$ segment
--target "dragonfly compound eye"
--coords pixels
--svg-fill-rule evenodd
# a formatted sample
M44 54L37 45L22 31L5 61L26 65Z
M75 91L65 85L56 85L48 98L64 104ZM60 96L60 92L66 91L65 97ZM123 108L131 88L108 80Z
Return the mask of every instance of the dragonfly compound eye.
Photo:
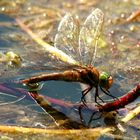
M101 87L106 89L107 90L110 88L113 82L113 80L112 76L111 76L107 73L106 72L102 72L99 77L99 84Z

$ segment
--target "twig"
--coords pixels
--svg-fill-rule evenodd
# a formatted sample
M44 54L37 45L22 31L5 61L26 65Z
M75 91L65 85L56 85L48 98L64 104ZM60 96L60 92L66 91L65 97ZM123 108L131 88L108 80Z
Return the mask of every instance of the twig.
M137 10L133 12L132 13L126 20L127 23L132 21L135 20L139 15L140 17L140 9Z
M32 128L19 127L15 126L7 126L1 125L0 128L0 132L13 133L17 133L32 134L42 134L57 135L63 135L74 134L79 135L90 134L90 136L94 136L99 137L99 136L107 133L110 132L114 131L114 128L109 127L107 128L101 128L87 129L83 129L85 130L81 129L76 130L74 129L66 129L68 130L61 129L55 130L57 129L48 129Z
M135 117L139 114L140 114L140 104L139 106L129 112L125 117L120 120L124 123L125 123L129 121Z
M118 99L118 100L108 103L104 104L106 105L100 106L99 105L99 110L102 111L108 111L106 112L116 110L121 108L126 107L124 106L132 102L137 99L140 95L140 82L136 87L127 93L123 96Z
M54 56L58 59L62 60L64 62L70 63L71 65L71 63L76 65L79 63L77 62L65 53L62 51L52 46L46 42L44 41L31 31L19 18L17 18L15 19L18 24L21 28L22 29L29 35L30 35L31 38L40 45L48 52L53 56Z

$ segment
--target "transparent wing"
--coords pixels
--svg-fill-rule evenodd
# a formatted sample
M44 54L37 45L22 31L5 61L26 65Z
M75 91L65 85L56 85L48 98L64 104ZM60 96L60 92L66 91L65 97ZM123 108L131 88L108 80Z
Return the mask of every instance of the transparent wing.
M86 65L87 64L93 64L95 58L97 46L98 40L100 35L103 22L103 16L104 16L103 12L99 9L95 9L87 18L84 23L80 31L79 40L79 48L80 54L82 57L82 63Z
M78 17L75 17L73 16L69 13L65 15L61 21L58 28L58 32L55 37L54 42L54 46L60 50L61 50L71 57L73 59L77 61L78 62L80 62L81 59L79 55L78 45L79 33L80 28L79 23ZM68 63L70 62L68 59ZM73 62L72 63L73 65Z

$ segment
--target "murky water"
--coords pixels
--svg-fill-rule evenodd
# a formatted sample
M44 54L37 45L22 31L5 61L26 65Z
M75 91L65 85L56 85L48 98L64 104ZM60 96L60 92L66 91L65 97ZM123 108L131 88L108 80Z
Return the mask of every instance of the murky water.
M79 0L75 1L71 0L66 1L60 0L56 0L52 1L46 0L35 1L31 0L0 0L0 53L4 54L8 51L13 51L19 55L22 59L22 67L18 68L11 68L7 67L6 63L0 63L0 83L6 83L12 88L27 88L14 82L26 77L43 73L49 73L54 71L47 70L44 68L58 62L57 61L51 62L49 55L40 45L33 41L31 37L19 27L15 20L17 18L24 22L32 31L45 41L53 45L55 36L59 22L65 13L69 12L80 17L81 25L93 8L100 8L104 13L104 22L101 35L101 39L99 40L95 65L100 71L107 71L113 76L114 82L112 87L110 90L112 94L118 97L126 93L133 88L139 83L140 75L140 64L139 60L140 52L140 18L139 16L134 20L130 22L126 22L126 20L132 13L139 9L140 2L136 0L123 0L125 1L117 0L112 1L106 0L93 1L87 0ZM43 126L47 128L58 128L48 115L44 116L44 111L32 100L23 99L14 103L1 106L0 124L35 127L35 121L39 122ZM58 82L52 81L54 82L46 82L42 89L40 91L41 94L55 98L73 102L78 102L81 97L81 88L79 84L75 83ZM18 99L15 97L10 97L9 95L3 94L0 98L0 104L11 102ZM94 94L90 93L87 98L89 102L94 102ZM103 98L107 100L112 98L103 95ZM34 116L31 120L29 115L33 115ZM18 97L22 98L22 95ZM49 120L46 119L48 116ZM36 106L35 108L31 106Z

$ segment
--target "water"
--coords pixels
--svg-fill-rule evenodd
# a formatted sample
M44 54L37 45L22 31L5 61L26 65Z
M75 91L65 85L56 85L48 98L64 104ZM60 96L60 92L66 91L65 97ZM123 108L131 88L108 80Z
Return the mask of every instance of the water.
M44 68L47 66L52 66L51 59L49 59L49 54L38 44L33 41L31 37L20 28L15 21L17 17L26 23L32 31L47 42L53 44L54 37L56 33L59 22L64 14L68 12L79 15L82 23L93 8L96 7L101 8L105 15L104 23L96 58L95 65L100 71L108 71L114 77L114 84L110 90L113 95L118 97L125 94L139 83L140 75L140 64L139 60L140 44L140 36L139 38L140 30L139 17L135 20L129 23L123 24L126 18L134 11L139 8L140 3L137 1L108 1L110 0L102 1L95 1L85 0L86 2L78 0L73 5L73 0L65 1L51 1L41 0L39 3L31 0L27 1L14 1L2 0L0 3L0 52L4 53L8 51L13 51L21 56L23 66L20 68L9 69L2 62L0 65L0 75L1 73L0 84L5 83L12 88L18 88L27 89L23 85L14 83L21 79L34 75L53 72ZM1 106L1 110L0 123L6 125L14 125L34 127L36 119L37 121L47 128L57 128L51 117L45 113L43 109L39 106L31 99L24 98L20 101L14 103ZM80 101L82 88L78 83L73 83L50 81L52 82L46 82L40 92L40 94L59 99L61 99L75 103ZM20 93L17 98L4 94L0 96L0 103L9 103L23 97ZM94 102L94 93L90 93L87 98L89 102ZM101 95L102 98L106 100L111 100L108 96ZM36 117L31 119L32 115ZM47 126L45 123L46 120ZM48 120L44 118L48 118Z

